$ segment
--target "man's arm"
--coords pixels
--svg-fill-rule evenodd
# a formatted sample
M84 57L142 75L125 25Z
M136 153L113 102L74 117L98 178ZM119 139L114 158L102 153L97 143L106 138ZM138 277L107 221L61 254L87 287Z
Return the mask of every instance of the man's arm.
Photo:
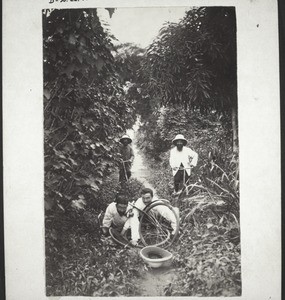
M133 209L131 205L129 204L128 203L127 212L127 216L128 218L123 227L123 228L121 232L122 235L124 235L126 231L130 228L131 228L130 223L130 219L133 215Z
M131 235L132 241L136 242L140 239L139 230L139 210L137 209L143 209L140 204L140 199L138 199L135 203L133 209L133 215L134 216L130 217Z
M194 151L190 149L188 150L190 150L189 153L188 157L190 161L190 166L196 167L195 166L197 165L198 159L198 154Z
M111 226L113 218L113 215L111 205L109 205L106 210L102 223L102 230L104 234L107 234L108 232L108 230Z
M167 206L160 205L153 208L163 217L169 222L171 223L171 227L173 231L172 233L174 233L176 231L177 227L177 220L174 214L173 213Z
M176 161L175 163L175 159L174 148L170 150L170 154L169 163L172 169L173 169L177 168L178 170L179 164L178 166Z
M130 149L130 159L129 159L132 164L134 160L134 152L131 146Z

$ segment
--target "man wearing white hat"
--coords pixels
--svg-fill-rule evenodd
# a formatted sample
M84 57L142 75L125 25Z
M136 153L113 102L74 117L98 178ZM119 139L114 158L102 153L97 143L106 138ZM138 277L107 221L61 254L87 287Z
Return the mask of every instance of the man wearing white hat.
M181 185L187 182L191 174L191 169L197 165L198 158L198 154L194 151L188 147L186 147L187 141L182 134L178 134L173 140L172 143L176 146L170 150L170 158L169 162L172 169L173 174L174 178L174 189L177 194Z
M121 144L122 144L119 150L119 152L121 156L121 161L119 169L119 180L120 182L124 182L128 180L131 176L131 168L134 158L134 153L132 148L130 144L132 143L132 139L127 135L123 135L120 140Z

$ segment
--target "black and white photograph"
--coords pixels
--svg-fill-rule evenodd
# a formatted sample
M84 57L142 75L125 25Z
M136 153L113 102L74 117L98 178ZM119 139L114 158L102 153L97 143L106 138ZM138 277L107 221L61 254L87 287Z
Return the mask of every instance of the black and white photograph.
M150 297L208 299L229 297L242 300L281 299L281 223L279 70L277 2L269 0L179 0L119 0L26 0L4 0L3 85L3 115L5 279L6 300L30 299L91 299L105 297Z
M43 10L44 125L46 294L50 296L240 296L242 291L239 202L239 165L237 73L236 20L235 7L212 7L52 9Z

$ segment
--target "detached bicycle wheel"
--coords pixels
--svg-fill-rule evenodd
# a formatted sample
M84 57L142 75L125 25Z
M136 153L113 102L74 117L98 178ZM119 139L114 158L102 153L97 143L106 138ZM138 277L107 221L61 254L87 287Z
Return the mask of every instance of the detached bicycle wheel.
M109 231L110 235L114 241L115 241L119 244L123 246L128 245L129 243L129 242L125 237L120 234L120 232L113 228L109 228Z
M162 246L167 247L171 245L177 237L179 230L179 218L175 209L171 206L167 200L157 200L152 203L148 206L145 209L140 220L139 228L139 232L142 243L146 246Z

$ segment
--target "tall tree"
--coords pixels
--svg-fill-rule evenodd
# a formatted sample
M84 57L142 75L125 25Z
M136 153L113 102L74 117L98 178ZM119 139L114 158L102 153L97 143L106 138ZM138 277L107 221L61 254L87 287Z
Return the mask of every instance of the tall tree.
M132 122L132 106L125 100L123 88L120 82L112 52L114 48L110 37L102 28L96 9L73 9L69 10L47 10L43 12L44 98L44 122L45 180L45 201L47 209L58 208L64 210L71 207L74 200L83 199L90 202L94 201L97 192L104 176L110 172L114 167L118 137Z
M145 53L145 49L141 48L134 44L130 43L125 43L117 46L116 47L116 52L114 56L117 64L118 66L120 77L123 83L129 82L134 83L140 82L139 81L139 77L140 73L138 72L140 68L140 64L143 56Z
M160 99L161 105L182 106L186 109L197 110L204 114L213 110L232 116L233 136L233 152L237 151L238 144L237 137L237 75L236 52L236 24L235 7L203 7L193 9L187 12L186 16L178 23L168 23L162 28L158 37L150 46L142 63L142 71L144 75L144 85L151 96Z

